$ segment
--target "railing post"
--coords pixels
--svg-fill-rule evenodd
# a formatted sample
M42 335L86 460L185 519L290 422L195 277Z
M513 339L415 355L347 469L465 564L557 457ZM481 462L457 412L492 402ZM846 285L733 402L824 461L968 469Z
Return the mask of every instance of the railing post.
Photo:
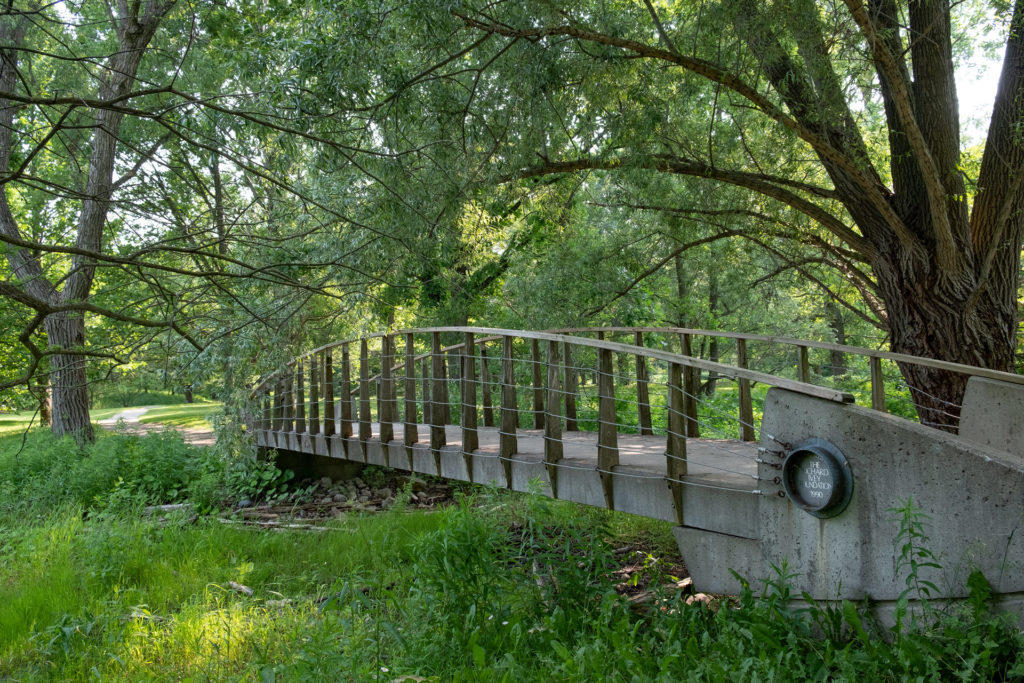
M436 333L438 337L438 352L440 359L440 381L443 386L443 402L440 407L442 417L441 424L446 425L452 424L451 416L450 395L448 384L449 374L447 352L441 351L440 338L440 333Z
M499 454L505 471L507 488L512 488L512 458L518 449L517 440L518 410L514 371L513 350L513 337L505 336L503 340L501 395L501 425L499 439Z
M531 339L531 361L532 369L534 429L543 429L545 424L544 405L544 392L543 375L541 365L539 340Z
M350 352L349 343L342 344L342 377L339 400L341 404L341 436L347 438L353 436L353 423L352 398L351 385L352 387Z
M479 449L478 431L477 427L478 421L476 396L475 349L473 332L466 332L464 338L464 350L461 374L462 386L461 390L462 406L461 424L462 428L462 448L469 482L473 482L473 457L471 453Z
M570 342L564 342L564 375L566 431L578 431L578 425L576 401L577 379L577 374L575 369L572 364L571 346Z
M686 417L686 436L692 438L700 438L700 430L698 416L697 396L699 389L699 376L697 368L687 365L684 369L684 410ZM692 344L692 335L688 333L682 333L682 350L684 356L693 357Z
M667 474L678 526L683 524L683 479L687 473L685 425L685 405L682 387L684 370L680 364L670 363L668 389L668 416L666 453L667 463Z
M323 394L325 411L324 420L324 427L323 432L326 437L331 437L337 433L336 417L334 397L333 358L331 350L324 350L323 370L324 374Z
M310 428L309 433L312 435L318 435L320 431L319 398L319 381L320 375L316 355L317 354L313 354L310 359Z
M381 340L381 399L379 404L380 440L386 465L390 465L389 460L389 452L387 444L394 439L393 429L394 415L392 370L394 354L392 347L392 336L385 334Z
M738 378L740 437L742 441L752 441L756 439L753 423L753 412L750 379ZM748 369L749 364L748 359L746 340L739 337L737 341L737 364L739 368Z
M406 333L405 338L405 384L404 413L405 419L403 428L404 434L404 440L411 467L412 461L412 447L418 440L418 417L416 401L416 385L414 347L414 337L413 333Z
M441 347L440 332L433 332L431 340L431 355L433 367L432 379L431 432L431 449L434 456L437 476L441 476L441 448L446 445L445 418L444 406L448 403L447 385L445 378L444 356Z
M295 410L294 399L295 398L293 390L294 384L294 367L289 367L286 374L285 383L284 420L284 431L289 433L294 431L294 414Z
M265 431L269 431L273 430L274 413L273 408L273 404L270 387L267 384L267 388L262 397L263 405L263 412L262 429Z
M869 356L870 366L872 405L873 409L883 412L887 412L887 407L885 397L884 378L881 363L881 358L874 356Z
M359 400L359 436L364 462L367 456L367 443L372 436L370 390L369 373L369 362L368 341L365 337L360 340Z
M307 430L306 421L304 383L304 367L302 361L298 360L296 366L296 411L295 420L296 422L295 431L301 434Z
M273 431L278 432L283 431L284 405L284 400L283 391L284 381L283 377L279 375L274 383L273 400Z
M553 498L558 498L558 463L563 457L560 386L559 345L558 341L548 341L547 372L547 408L548 412L544 424L545 433L544 446L544 457Z
M431 414L432 412L432 403L431 366L430 356L422 358L422 402L423 422L428 425L432 424Z
M810 383L811 379L809 360L808 346L798 346L799 366L799 379L801 382Z
M637 384L638 424L640 435L653 435L649 390L649 376L646 357L640 354L635 355ZM642 332L636 331L634 335L635 346L641 347L644 345Z
M495 427L494 412L492 402L492 383L488 364L488 360L484 344L480 343L480 370L482 396L483 418L485 427Z
M598 446L598 468L607 508L614 511L613 468L619 464L617 441L617 422L613 374L613 359L611 350L601 348L599 352L599 423Z

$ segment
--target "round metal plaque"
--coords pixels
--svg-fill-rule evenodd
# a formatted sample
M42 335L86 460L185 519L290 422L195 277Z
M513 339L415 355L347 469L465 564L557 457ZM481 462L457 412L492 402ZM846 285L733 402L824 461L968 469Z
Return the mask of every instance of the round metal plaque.
M853 478L850 466L844 455L833 444L821 439L811 439L794 448L787 456L782 466L782 484L790 500L812 515L822 518L834 517L842 512L850 502L853 490Z

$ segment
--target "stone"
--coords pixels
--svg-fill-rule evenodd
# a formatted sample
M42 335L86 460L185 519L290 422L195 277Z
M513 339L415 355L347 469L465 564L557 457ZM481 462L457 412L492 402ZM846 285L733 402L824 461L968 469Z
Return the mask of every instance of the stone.
M357 502L365 504L369 501L369 496L365 495L360 495Z
M390 487L385 487L380 489L376 493L377 496L384 499L391 498L393 493Z
M356 477L351 480L351 484L360 489L367 487L365 483L360 477Z
M250 499L246 498L241 498L243 499L239 500L236 506L238 509L252 507L254 503Z
M389 508L394 504L395 500L393 497L387 497L382 501L381 506L385 508Z
M320 479L319 483L322 488L326 489L330 489L332 485L332 481L330 477L325 476Z
M333 497L333 501L337 503L342 503L347 501L349 499L345 495L340 493L336 493Z
M698 593L686 597L685 602L687 605L702 604L710 606L712 605L712 598L708 594L702 593Z

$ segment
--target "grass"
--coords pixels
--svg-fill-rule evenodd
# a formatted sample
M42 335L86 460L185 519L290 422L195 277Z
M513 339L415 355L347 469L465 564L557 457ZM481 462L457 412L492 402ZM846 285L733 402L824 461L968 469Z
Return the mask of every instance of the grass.
M216 511L218 500L261 499L278 486L278 473L252 460L190 447L173 433L147 436L106 434L84 451L39 429L25 437L0 437L0 681L276 681L399 680L408 675L431 681L924 680L1024 680L1024 643L1020 631L989 611L990 590L982 577L971 576L969 608L959 612L936 610L938 621L911 621L890 632L871 625L853 605L792 609L784 566L760 599L749 591L713 607L686 604L678 593L666 593L648 609L637 609L616 592L611 572L618 567L614 548L641 540L656 554L674 548L669 525L502 490L482 490L459 505L431 513L410 511L401 504L377 515L352 514L319 522L326 532L254 530L225 524L215 515L180 512L159 516L143 514L144 505L190 499ZM912 533L919 518L907 502L900 533Z
M39 427L39 414L32 411L17 411L9 413L0 413L0 437L24 431L30 424L36 427Z
M328 640L323 632L337 627L333 619L325 619L319 605L346 582L386 573L394 582L410 580L412 540L440 524L440 517L423 514L342 520L328 523L334 531L312 535L300 533L265 533L228 527L212 519L191 520L181 516L162 523L144 519L102 518L83 522L80 508L71 507L55 512L29 529L7 530L5 547L0 556L0 678L19 680L92 680L155 680L259 678L261 668L289 661L307 648L310 637ZM229 588L230 580L253 589L252 597Z
M151 408L140 418L139 422L144 424L157 423L175 427L194 428L210 428L209 416L221 413L223 409L223 404L219 402L210 402L207 403L183 404Z
M158 423L176 427L193 428L211 428L207 417L222 412L223 404L219 402L200 402L191 404L178 404L154 407L150 407L140 420L141 423ZM0 413L0 437L21 432L30 426L39 428L39 414L32 411L18 411L9 413ZM96 409L90 410L90 418L94 424L123 412L128 409L121 407Z

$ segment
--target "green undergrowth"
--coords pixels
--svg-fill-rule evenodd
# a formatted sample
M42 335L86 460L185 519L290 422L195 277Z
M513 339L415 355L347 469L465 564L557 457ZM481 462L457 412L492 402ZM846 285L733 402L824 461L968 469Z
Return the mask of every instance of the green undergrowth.
M1018 631L990 610L991 592L983 577L971 575L971 601L959 608L929 607L924 615L902 610L896 629L879 628L853 603L795 608L784 566L765 590L690 606L681 592L669 588L639 606L618 593L613 572L621 566L620 545L642 544L649 556L642 569L653 586L673 586L678 577L662 576L656 557L674 550L668 525L508 491L479 489L450 507L434 511L412 510L401 494L391 511L318 520L319 530L264 530L239 526L223 514L198 514L196 509L152 514L143 505L199 497L198 481L227 487L234 470L211 466L212 449L192 449L169 435L138 437L114 433L85 451L33 434L19 453L9 437L0 441L0 680L43 681L395 681L407 676L436 681L919 680L1016 680L1024 678L1024 644ZM896 540L897 570L907 583L906 600L928 598L931 587L920 572L933 562L918 514L910 502L893 512L903 520Z

